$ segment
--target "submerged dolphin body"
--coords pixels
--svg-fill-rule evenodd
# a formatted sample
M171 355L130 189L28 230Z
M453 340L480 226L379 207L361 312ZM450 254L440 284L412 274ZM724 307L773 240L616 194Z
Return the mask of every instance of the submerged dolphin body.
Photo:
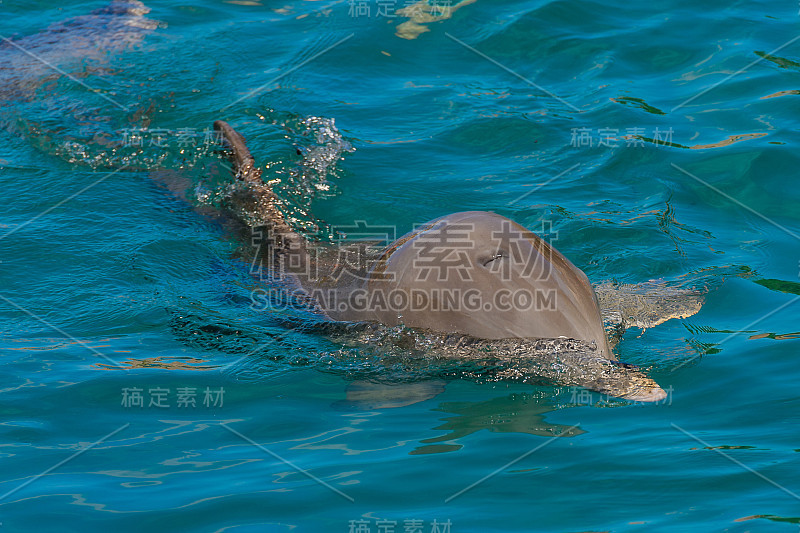
M75 71L73 79L78 82L91 70L98 67L114 52L130 48L141 42L144 36L158 26L158 22L144 16L151 10L138 0L114 0L105 7L93 11L89 14L76 17L52 25L42 32L16 39L0 38L0 100L27 100L36 96L36 91L44 81Z
M477 362L495 369L499 377L525 380L532 375L571 385L576 385L630 400L657 401L666 397L665 390L635 367L616 361L607 340L596 296L586 275L543 239L507 218L494 213L474 211L453 214L433 220L386 246L369 262L360 261L357 268L349 268L340 250L324 252L293 230L277 206L278 197L263 180L243 137L224 121L213 123L228 145L237 181L242 185L235 198L241 212L259 215L250 224L267 226L270 236L267 253L272 267L281 271L309 302L314 310L337 325L326 330L332 338L353 344L380 349L393 332L377 325L405 325L419 332L403 345L441 361Z

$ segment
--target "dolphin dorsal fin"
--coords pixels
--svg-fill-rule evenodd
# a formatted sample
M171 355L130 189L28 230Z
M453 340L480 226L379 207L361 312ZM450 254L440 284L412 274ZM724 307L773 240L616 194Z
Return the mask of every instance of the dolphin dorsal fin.
M270 185L261 179L262 171L255 165L255 160L247 146L244 137L225 121L218 120L213 123L214 129L219 132L230 150L229 158L232 164L232 169L236 180L244 183L246 187L235 198L237 215L253 228L265 226L268 230L267 246L260 247L260 252L278 260L269 264L281 270L280 274L302 274L309 264L308 245L305 237L295 231L277 205L277 198Z
M261 184L261 170L255 166L255 161L246 144L244 137L235 130L226 122L218 120L213 123L214 131L219 131L232 153L230 158L233 165L233 169L236 179L252 184Z

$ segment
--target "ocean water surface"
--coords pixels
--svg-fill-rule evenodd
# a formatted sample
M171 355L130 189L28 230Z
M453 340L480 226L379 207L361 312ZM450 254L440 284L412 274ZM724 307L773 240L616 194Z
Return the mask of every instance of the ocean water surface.
M248 531L371 532L796 531L800 528L800 320L800 159L796 151L800 118L800 19L796 3L669 1L640 4L568 0L356 1L242 0L148 1L126 25L116 25L103 0L0 2L0 179L3 211L0 221L0 529L4 531ZM361 222L403 234L418 224L455 211L490 210L553 236L556 247L595 282L659 282L703 288L704 304L696 315L624 333L617 356L646 369L669 393L658 404L638 404L564 386L454 377L443 384L410 372L395 385L410 392L402 402L375 395L353 400L353 380L381 373L366 360L329 358L340 349L322 335L292 330L251 303L259 284L248 261L248 239L212 214L232 181L210 124L225 119L241 132L298 226L331 240Z

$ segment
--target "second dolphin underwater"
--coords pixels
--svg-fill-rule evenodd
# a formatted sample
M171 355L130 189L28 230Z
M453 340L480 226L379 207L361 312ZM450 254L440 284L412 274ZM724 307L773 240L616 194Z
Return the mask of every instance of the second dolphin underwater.
M435 219L387 245L368 261L359 261L359 268L344 268L341 250L324 249L296 232L278 207L278 199L268 182L264 182L243 137L223 120L213 124L227 144L236 179L241 185L236 200L250 216L249 223L265 226L269 236L265 252L268 263L283 280L282 287L303 295L314 312L335 326L325 330L334 337L348 334L366 344L375 342L375 333L380 327L405 326L419 332L411 342L431 358L479 361L495 368L498 377L524 381L526 377L537 376L567 385L578 386L628 400L652 402L666 398L666 391L636 367L617 361L609 343L595 292L586 275L545 240L504 216L490 212L474 211L456 213ZM692 315L696 309L671 316Z

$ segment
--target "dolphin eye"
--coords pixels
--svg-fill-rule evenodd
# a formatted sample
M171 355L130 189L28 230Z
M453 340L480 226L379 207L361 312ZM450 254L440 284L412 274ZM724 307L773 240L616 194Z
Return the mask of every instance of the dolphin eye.
M505 256L503 252L501 251L500 251L495 254L489 257L482 260L482 264L484 267L488 265L492 262Z

